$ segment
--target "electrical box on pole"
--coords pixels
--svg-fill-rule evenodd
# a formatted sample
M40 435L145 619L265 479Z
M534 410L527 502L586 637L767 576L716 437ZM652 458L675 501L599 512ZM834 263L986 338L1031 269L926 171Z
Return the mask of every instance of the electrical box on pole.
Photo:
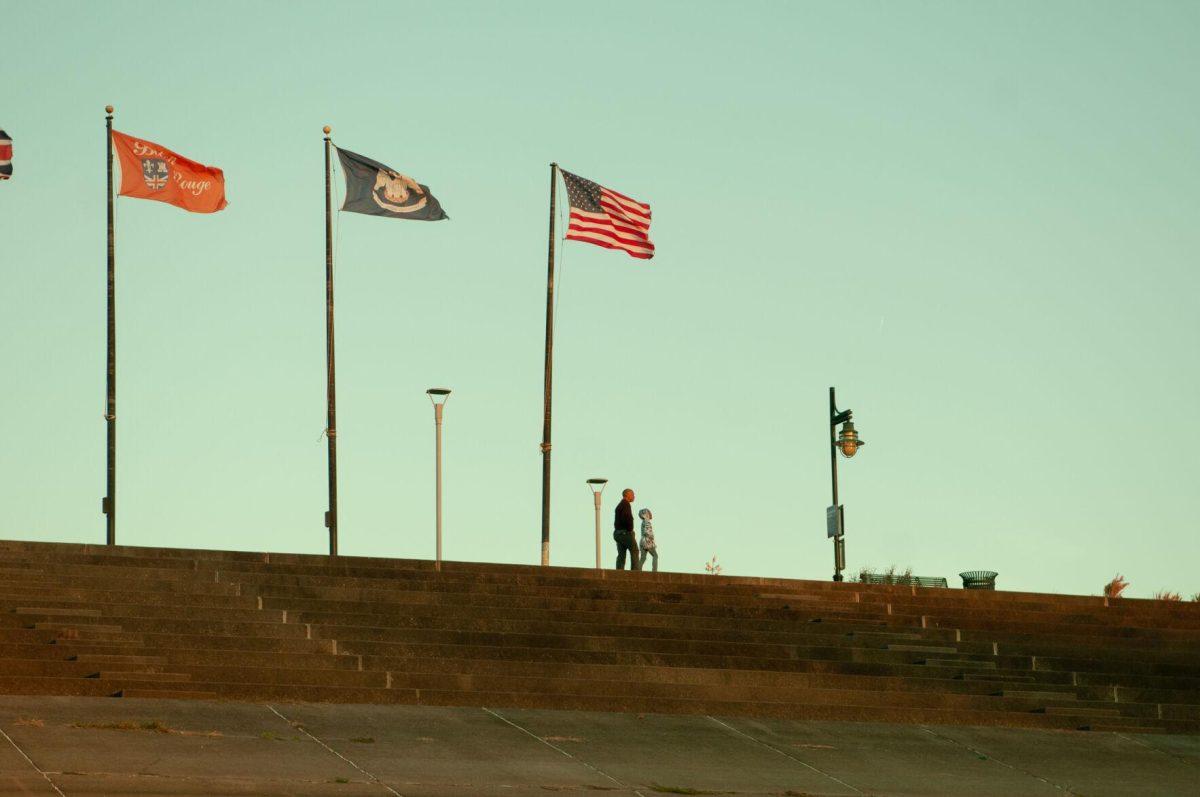
M837 539L842 537L844 532L844 505L828 506L826 511L827 529L827 538L833 538Z

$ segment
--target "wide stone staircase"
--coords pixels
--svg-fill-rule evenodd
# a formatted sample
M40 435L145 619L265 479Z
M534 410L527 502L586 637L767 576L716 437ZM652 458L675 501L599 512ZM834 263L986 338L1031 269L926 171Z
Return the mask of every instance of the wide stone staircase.
M451 562L438 571L427 561L0 541L0 694L109 696L255 701L346 702L537 708L890 722L939 723L1134 732L1200 733L1200 604L1174 602L664 573L640 573Z

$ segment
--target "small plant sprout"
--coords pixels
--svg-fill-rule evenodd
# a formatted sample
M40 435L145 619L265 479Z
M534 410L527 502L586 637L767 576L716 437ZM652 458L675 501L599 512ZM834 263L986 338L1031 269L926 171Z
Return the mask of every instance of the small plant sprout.
M1120 598L1123 592L1129 585L1122 575L1118 573L1111 581L1104 586L1103 591L1104 596L1110 598Z
M1180 593L1167 590L1159 590L1152 596L1154 600L1173 601L1181 601L1182 597Z
M712 558L705 566L705 570L708 574L716 576L721 574L722 568L717 562L717 557L715 554Z

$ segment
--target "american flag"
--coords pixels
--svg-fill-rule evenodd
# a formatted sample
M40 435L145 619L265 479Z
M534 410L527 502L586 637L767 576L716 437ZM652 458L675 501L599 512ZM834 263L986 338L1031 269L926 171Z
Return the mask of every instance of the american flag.
M651 218L650 206L639 202L596 183L562 170L570 206L570 220L566 239L587 242L606 248L623 250L635 258L648 259L653 257L655 248L648 235Z
M12 174L12 167L11 163L12 153L12 141L4 131L0 128L0 180L5 180L10 178Z

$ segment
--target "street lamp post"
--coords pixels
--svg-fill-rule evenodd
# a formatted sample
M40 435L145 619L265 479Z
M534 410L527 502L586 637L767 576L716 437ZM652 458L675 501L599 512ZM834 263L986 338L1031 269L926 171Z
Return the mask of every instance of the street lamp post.
M835 401L835 388L831 386L829 390L832 497L832 504L827 511L827 520L828 536L834 540L834 550L835 572L833 578L835 582L843 581L842 571L845 567L844 532L844 511L838 500L837 452L840 450L845 458L852 458L865 442L859 439L853 423L851 410L838 411ZM837 424L842 424L840 435L836 429Z
M587 483L593 495L594 502L595 524L595 566L597 570L601 570L601 495L608 480L603 478L589 478Z
M443 409L452 390L444 388L432 388L426 391L434 408L436 448L435 472L436 496L436 552L435 569L440 571L442 560L442 437Z

